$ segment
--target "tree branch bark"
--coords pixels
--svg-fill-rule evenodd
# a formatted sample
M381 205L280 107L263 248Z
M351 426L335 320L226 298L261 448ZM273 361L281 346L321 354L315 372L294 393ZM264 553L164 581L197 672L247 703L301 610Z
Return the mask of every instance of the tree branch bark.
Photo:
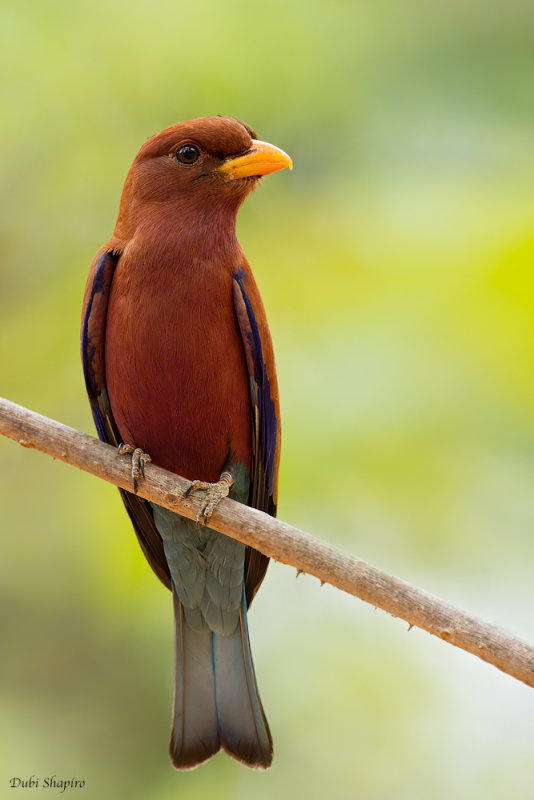
M503 630L463 611L415 586L411 585L356 558L288 524L226 498L219 504L210 521L210 527L255 548L278 561L294 567L353 595L478 657L534 688L534 647ZM0 398L0 432L25 447L37 449L129 491L133 491L129 460L117 456L114 448L74 429ZM145 479L139 480L138 495L189 518L195 519L202 498L197 496L183 497L189 481L148 463L145 470Z

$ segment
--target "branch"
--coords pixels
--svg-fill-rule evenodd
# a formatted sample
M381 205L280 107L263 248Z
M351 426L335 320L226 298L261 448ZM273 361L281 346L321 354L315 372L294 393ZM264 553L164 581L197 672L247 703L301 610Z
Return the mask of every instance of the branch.
M351 594L444 640L475 655L528 685L534 687L534 647L499 628L483 621L426 592L378 569L292 526L230 499L225 499L218 506L210 521L210 527L260 551L278 561L294 567ZM0 432L25 447L37 449L129 491L133 491L129 461L118 457L114 448L74 429L0 398ZM184 498L184 492L191 482L149 463L145 470L145 479L140 481L137 495L194 520L202 500L194 495Z

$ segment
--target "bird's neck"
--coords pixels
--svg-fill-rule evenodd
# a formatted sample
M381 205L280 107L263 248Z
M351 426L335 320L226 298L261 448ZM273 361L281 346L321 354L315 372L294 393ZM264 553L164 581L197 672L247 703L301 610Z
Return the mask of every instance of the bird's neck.
M227 252L229 254L240 250L236 235L236 219L237 209L234 204L196 204L192 202L181 204L173 202L141 203L130 202L126 208L121 207L113 236L108 244L107 249L121 252L134 241L147 246L154 244L158 250L166 249L192 251L201 259L208 258L215 253Z

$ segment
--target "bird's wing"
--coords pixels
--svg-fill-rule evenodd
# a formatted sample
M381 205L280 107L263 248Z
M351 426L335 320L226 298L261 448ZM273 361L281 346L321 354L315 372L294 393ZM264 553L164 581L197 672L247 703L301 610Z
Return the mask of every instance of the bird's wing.
M120 256L109 252L103 252L95 261L87 286L82 326L82 357L86 386L99 439L116 447L121 441L120 435L112 413L106 386L105 355L105 337L107 310L111 284L114 272ZM119 489L143 551L153 570L163 583L170 589L170 576L161 538L156 528L150 506L146 501L127 491Z
M234 305L243 343L249 377L252 417L252 455L250 491L248 505L276 516L277 488L281 432L276 375L272 347L264 310L259 293L251 273L241 267L233 276ZM245 588L248 603L250 603L264 576L268 563L268 558L257 551L247 547Z

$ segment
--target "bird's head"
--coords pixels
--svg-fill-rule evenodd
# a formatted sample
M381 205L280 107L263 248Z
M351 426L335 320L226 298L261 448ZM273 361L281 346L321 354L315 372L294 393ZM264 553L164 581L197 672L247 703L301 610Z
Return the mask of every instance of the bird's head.
M237 208L263 175L292 166L291 158L276 146L258 140L250 127L236 119L225 117L206 117L178 123L153 136L144 143L132 164L125 187L126 201L157 202L186 204L191 208L197 205L223 205Z

